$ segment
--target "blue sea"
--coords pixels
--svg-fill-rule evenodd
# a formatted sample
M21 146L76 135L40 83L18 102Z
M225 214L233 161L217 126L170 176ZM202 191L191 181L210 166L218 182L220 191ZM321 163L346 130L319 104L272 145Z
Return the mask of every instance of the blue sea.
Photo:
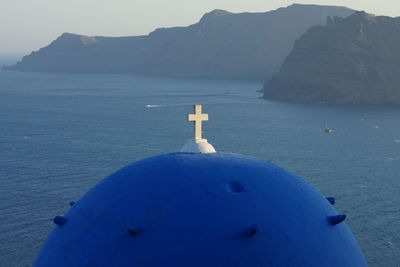
M52 218L68 210L68 203L78 199L104 177L133 161L157 154L180 150L193 134L192 123L186 122L186 114L191 113L193 104L203 104L203 111L209 114L210 121L203 123L204 136L217 150L251 155L277 164L302 177L325 195L337 197L336 210L349 216L346 220L360 244L371 266L400 267L400 106L359 106L282 103L260 99L261 81L178 79L97 74L44 74L9 72L0 72L0 267L30 266L42 243L53 227ZM325 123L334 129L330 134L324 132Z

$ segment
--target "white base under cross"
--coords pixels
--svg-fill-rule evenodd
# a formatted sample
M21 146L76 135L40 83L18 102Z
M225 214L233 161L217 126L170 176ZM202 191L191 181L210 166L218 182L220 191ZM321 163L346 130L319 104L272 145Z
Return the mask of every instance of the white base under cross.
M216 153L216 151L212 145L207 142L207 139L202 139L198 140L191 140L182 148L180 152L191 153Z

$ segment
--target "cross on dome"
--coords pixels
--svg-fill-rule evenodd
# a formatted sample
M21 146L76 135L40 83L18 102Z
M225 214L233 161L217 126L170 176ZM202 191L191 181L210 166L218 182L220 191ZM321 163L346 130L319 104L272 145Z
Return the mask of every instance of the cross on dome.
M208 121L208 114L202 114L202 105L194 105L194 114L188 114L188 121L193 121L194 123L195 135L194 140L201 140L202 138L202 121Z
M194 128L195 132L194 139L189 141L181 150L181 152L188 153L216 153L216 151L212 145L208 143L207 139L203 139L202 136L202 121L208 121L208 114L202 114L202 105L194 105L194 114L188 114L188 121L193 121L194 123Z

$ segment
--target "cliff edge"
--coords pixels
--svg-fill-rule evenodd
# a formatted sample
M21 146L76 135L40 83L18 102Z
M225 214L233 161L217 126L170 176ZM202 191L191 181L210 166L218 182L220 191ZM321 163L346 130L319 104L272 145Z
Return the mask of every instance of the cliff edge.
M381 16L377 17L363 12L357 12L345 19L339 18L328 18L326 26L316 26L308 30L295 44L294 48L281 67L279 73L270 80L266 82L263 89L265 98L275 100L309 102L350 103L380 104L391 103L400 104L400 17L394 18Z

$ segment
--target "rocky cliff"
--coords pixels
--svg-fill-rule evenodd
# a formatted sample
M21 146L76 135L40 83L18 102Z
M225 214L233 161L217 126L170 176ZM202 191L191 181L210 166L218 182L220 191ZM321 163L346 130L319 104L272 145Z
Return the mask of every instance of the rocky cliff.
M44 72L90 72L129 73L143 75L221 78L252 79L265 79L276 72L292 48L295 40L299 38L309 27L325 23L327 17L335 15L344 17L354 13L350 9L339 7L295 4L288 7L264 13L242 13L236 14L221 10L215 10L204 15L198 23L186 27L164 28L158 29L146 36L112 38L108 37L91 37L66 33L46 47L23 58L21 62L5 69L10 70Z
M291 101L346 103L369 103L373 104L388 103L400 103L400 18L378 17L362 12L358 12L344 19L328 19L327 26L316 26L308 30L295 44L294 48L280 69L279 73L264 85L264 97L268 99Z

